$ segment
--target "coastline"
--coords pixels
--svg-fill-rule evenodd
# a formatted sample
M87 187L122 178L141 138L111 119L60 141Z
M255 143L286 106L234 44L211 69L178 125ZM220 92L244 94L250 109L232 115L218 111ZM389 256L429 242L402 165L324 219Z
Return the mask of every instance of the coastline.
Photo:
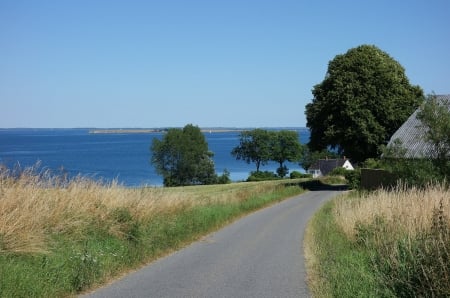
M93 130L89 130L89 134L141 134L162 133L167 132L168 129L91 129ZM204 128L200 130L202 131L200 132L210 133L219 133L236 132L240 132L244 130L245 129L223 128Z
M159 133L163 133L167 132L170 128L110 128L97 128L89 130L89 134L146 134ZM206 133L219 133L240 132L254 129L256 128L238 128L216 127L212 127L210 128L206 127L204 128L200 128L201 132ZM278 128L262 128L264 129L273 130L284 129L296 131L308 130L304 127L280 127Z

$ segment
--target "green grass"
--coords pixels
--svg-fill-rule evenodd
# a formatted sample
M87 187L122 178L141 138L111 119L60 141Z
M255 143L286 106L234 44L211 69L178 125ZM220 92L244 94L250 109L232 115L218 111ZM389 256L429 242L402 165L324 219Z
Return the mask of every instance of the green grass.
M393 189L362 193L354 192L339 197L329 202L313 217L308 226L305 238L305 247L310 287L315 297L450 297L450 196L449 189L441 185L430 185L426 188L405 188L400 185Z
M45 252L0 252L0 297L64 297L76 294L101 284L126 272L182 247L204 235L217 229L243 215L273 203L300 193L304 191L297 185L280 181L275 186L263 193L255 194L250 191L242 193L242 189L248 188L256 184L248 184L211 187L193 187L180 189L180 193L187 193L192 200L201 200L200 204L190 204L154 214L149 218L135 217L127 207L117 207L108 214L109 225L105 224L102 220L89 220L88 224L75 232L68 231L49 234L48 246ZM204 196L213 192L220 193L230 191L237 191L241 199L228 201L213 200ZM114 222L114 231L111 233L111 222ZM197 199L192 199L195 192Z
M334 206L334 201L329 201L314 216L310 222L307 231L307 240L305 244L314 255L313 260L309 262L308 268L309 282L309 286L312 292L315 297L389 297L389 294L380 289L377 282L377 278L372 269L370 254L365 250L357 247L350 241L346 237L336 224L332 211Z

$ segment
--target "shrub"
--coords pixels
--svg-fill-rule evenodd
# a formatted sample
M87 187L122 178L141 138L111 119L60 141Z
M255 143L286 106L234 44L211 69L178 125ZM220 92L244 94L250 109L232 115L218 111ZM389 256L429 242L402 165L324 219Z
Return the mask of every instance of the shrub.
M217 184L227 184L231 183L230 174L230 173L226 168L221 175L217 177Z
M312 174L305 173L301 173L297 171L292 171L290 174L290 179L308 178L312 178Z
M332 176L344 176L345 178L346 173L350 170L348 170L342 167L338 167L334 169L327 175Z
M334 169L327 175L330 176L344 176L347 181L347 183L350 189L359 189L360 187L361 177L361 173L360 169L352 170L348 170L342 167L338 167Z
M361 184L361 171L360 169L357 169L353 170L346 170L345 177L347 181L348 185L350 189L359 189Z
M268 171L255 171L251 172L249 177L247 178L247 182L257 181L274 180L281 179L275 173Z

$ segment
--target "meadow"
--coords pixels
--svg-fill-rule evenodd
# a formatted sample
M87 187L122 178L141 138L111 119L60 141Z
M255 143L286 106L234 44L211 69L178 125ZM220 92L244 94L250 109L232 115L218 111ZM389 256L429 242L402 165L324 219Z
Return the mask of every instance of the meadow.
M31 168L19 173L12 173L5 169L0 171L0 297L63 297L77 294L97 286L173 251L230 222L243 215L303 191L298 184L301 180L286 180L168 188L155 187L139 188L126 188L115 182L106 184L80 177L67 180L44 171L38 173Z
M315 297L450 297L450 190L442 185L430 185L425 188L410 188L400 185L394 190L380 190L368 193L352 192L327 203L312 219L307 229L305 247L309 270L309 285Z

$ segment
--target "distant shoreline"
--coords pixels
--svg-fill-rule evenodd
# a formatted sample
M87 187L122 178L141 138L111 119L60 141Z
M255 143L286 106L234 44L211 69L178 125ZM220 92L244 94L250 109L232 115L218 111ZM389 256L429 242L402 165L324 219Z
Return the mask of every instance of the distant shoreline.
M88 131L91 134L141 134L156 133L160 133L166 131L163 129L93 129Z
M0 132L7 131L25 131L29 130L36 131L48 131L81 130L86 131L90 134L140 134L163 133L167 131L172 128L182 128L180 127L172 127L150 128L93 128L85 127L63 128L49 128L17 127L13 127L9 128L0 128ZM262 129L271 131L276 130L304 131L309 130L310 129L303 127L205 127L199 129L205 133L220 133L237 132L248 131L256 129Z
M167 131L169 129L93 129L88 131L91 134L144 134L159 133L163 133ZM218 133L236 132L240 132L245 130L246 129L223 128L205 128L200 130L203 132Z

